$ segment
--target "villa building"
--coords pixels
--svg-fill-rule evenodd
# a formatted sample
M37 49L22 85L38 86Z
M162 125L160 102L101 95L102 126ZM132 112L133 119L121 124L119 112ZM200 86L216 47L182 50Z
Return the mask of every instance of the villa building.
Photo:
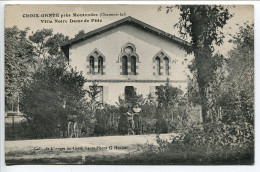
M187 75L184 71L188 68L182 62L187 55L186 48L189 48L189 44L185 41L163 31L131 17L127 17L87 33L81 37L70 40L61 47L68 60L71 67L75 67L82 72L87 81L85 88L89 88L95 80L97 82L100 90L99 101L114 104L118 101L118 97L125 94L132 89L136 89L137 94L143 94L144 96L156 93L156 87L160 85L164 85L168 77L172 86L178 87L187 93Z

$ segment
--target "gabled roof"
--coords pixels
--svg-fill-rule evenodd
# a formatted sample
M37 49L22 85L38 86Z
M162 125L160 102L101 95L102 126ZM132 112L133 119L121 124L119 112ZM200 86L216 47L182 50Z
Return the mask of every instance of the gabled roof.
M108 31L120 26L125 25L132 25L138 27L154 34L160 36L177 44L183 47L184 48L188 48L190 47L190 43L177 37L161 30L145 23L130 16L125 18L124 18L110 24L106 25L102 27L89 32L80 37L76 38L74 38L64 43L61 47L61 48L64 52L66 54L65 52L71 45L76 44L92 37Z

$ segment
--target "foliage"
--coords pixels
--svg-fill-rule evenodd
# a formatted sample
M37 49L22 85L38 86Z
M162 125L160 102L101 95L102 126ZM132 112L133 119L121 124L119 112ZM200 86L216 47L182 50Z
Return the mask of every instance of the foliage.
M80 30L75 36L75 38L79 38L85 35L85 31L84 30Z
M227 150L234 151L237 157L240 158L248 155L253 161L254 151L254 75L254 43L253 25L246 25L240 28L240 32L233 36L232 42L237 46L229 52L229 56L224 67L219 66L214 75L214 81L210 83L207 89L207 106L209 110L208 116L211 116L211 122L205 128L208 130L203 130L203 128L196 128L192 127L184 130L185 136L184 141L187 145L200 146L205 147L207 154L204 156L209 157L216 156L220 157L225 156L230 156L222 150Z
M177 129L182 119L186 114L183 109L186 105L186 99L182 96L183 92L178 88L171 86L168 79L165 85L160 85L157 89L156 95L154 96L150 94L147 98L143 98L143 95L137 95L135 90L130 94L123 97L119 97L119 104L118 102L120 116L118 132L122 134L127 134L126 121L126 116L125 114L128 110L128 108L132 108L133 106L138 105L142 109L140 113L142 120L142 127L143 133L164 133L171 132Z
M178 112L181 101L183 92L179 88L171 86L169 82L169 80L167 80L165 84L166 85L160 85L157 89L156 93L157 97L158 106L156 110L156 117L157 121L156 126L157 130L160 134L162 132L164 133L169 131L172 132L172 130L176 129L176 125L181 122L180 120L181 116L179 115L182 114ZM174 121L176 122L174 126Z
M69 38L61 34L53 34L52 29L43 29L37 31L28 37L23 38L31 45L34 60L33 67L30 68L31 76L30 80L22 88L20 106L21 104L21 110L27 119L30 129L27 131L31 131L30 136L36 138L40 138L53 137L58 135L59 131L63 131L66 130L68 115L77 115L79 119L83 119L86 114L87 105L84 99L85 91L83 90L83 86L86 80L84 78L81 73L73 69L69 69L66 63L66 59L59 48L62 43Z
M30 131L32 131L32 137L41 138L51 137L56 136L58 131L58 127L63 127L63 131L66 126L68 114L85 115L80 113L83 106L81 102L83 100L84 94L83 86L85 82L85 78L81 75L83 74L71 69L71 71L66 71L66 69L61 68L48 64L46 64L44 70L38 70L33 76L32 80L28 86L23 88L21 96L21 110L25 115L31 128ZM46 59L45 63L49 63Z
M140 105L144 103L144 100L143 95L139 95L136 93L136 89L132 89L134 90L130 90L128 94L124 94L123 96L118 98L119 99L119 103L116 103L122 108L128 108L128 106L130 107L134 107L136 105Z
M52 56L62 56L62 52L60 51L60 47L62 44L63 43L69 40L69 37L68 36L64 36L62 33L58 33L56 34L55 34L47 39L46 44L45 42L45 47L49 48L48 49L48 54Z
M56 127L58 126L58 116L60 116L63 111L62 102L59 101L59 97L57 89L59 89L57 83L55 83L56 75L57 71L51 67L46 73L38 72L33 77L33 81L30 85L22 90L20 106L21 106L21 110L25 115L26 119L27 118L31 133L33 138L41 138L52 137L56 135L57 133Z
M162 140L157 137L157 142L160 146L150 146L146 153L151 152L156 152L149 155L151 157L159 157L164 156L166 162L179 164L178 160L182 160L186 164L250 164L254 162L254 88L254 81L253 77L254 62L253 25L246 25L240 28L240 32L232 38L232 42L237 46L229 52L229 58L225 61L223 56L219 55L215 55L215 67L212 79L205 90L207 98L206 105L208 109L208 116L211 122L203 125L187 125L185 120L182 120L183 124L179 131L181 133L178 137L174 137L172 143ZM196 95L202 96L199 94L195 94L190 97Z
M90 102L87 102L87 106L84 107L85 113L83 117L83 121L81 130L82 132L82 136L97 136L112 135L116 135L117 133L119 118L118 108L112 105L108 105L108 104L101 105L96 108L95 113L92 110Z
M101 136L99 135L113 135L117 134L117 130L119 121L118 109L114 106L105 104L103 109L97 109L95 117L96 117L96 121L93 133L95 135Z
M140 104L140 108L142 109L140 113L142 117L143 124L142 129L143 129L143 133L155 133L156 131L156 109L157 105L156 98L150 94L147 98L144 99L142 104Z
M27 129L28 131L27 127L28 127L26 120L23 120L25 119L18 121L20 122L16 122L19 120L14 118L15 122L14 124L10 123L5 123L5 140L9 140L26 139L31 137L28 134Z
M30 70L30 69L35 61L33 57L34 55L33 47L31 42L27 40L27 33L29 29L29 28L24 29L26 30L19 30L15 25L14 27L5 29L5 95L6 101L12 99L11 102L15 100L18 96L21 91L21 87L22 87L29 81L32 74ZM10 105L9 102L6 104L7 111L12 109L8 108L7 107Z
M181 12L179 21L175 26L179 28L180 33L185 37L190 36L192 41L191 41L193 48L197 48L197 46L211 46L211 45L214 40L216 44L219 45L223 43L223 39L224 37L223 33L219 29L223 28L226 24L227 22L233 15L229 13L229 9L228 8L221 5L178 5L177 7L180 11Z
M196 105L194 106L199 105L201 104L201 100L199 92L198 83L196 79L196 77L192 77L188 76L188 77L187 81L188 79L187 95L189 103L191 106Z
M94 81L90 87L88 88L90 89L86 89L86 93L87 93L89 99L88 104L89 105L88 108L88 126L86 126L84 130L89 131L85 133L90 135L95 134L102 135L105 133L102 131L106 129L105 125L106 117L107 116L103 115L103 110L98 110L98 112L97 113L97 108L101 106L102 104L103 103L96 100L100 92L98 88L98 83ZM104 129L103 127L104 125ZM100 127L102 128L99 128Z
M14 96L14 94L17 100L22 87L29 83L34 73L38 68L42 68L43 71L45 66L42 57L46 60L52 57L52 61L57 67L59 66L64 68L66 67L65 58L62 54L59 48L62 42L68 40L68 37L66 37L62 34L53 34L51 29L45 29L39 30L31 35L28 36L27 32L29 31L29 27L24 30L19 30L15 25L14 27L5 29L5 76L7 97L7 101L6 106L8 106L10 102L8 98Z
M170 84L168 78L165 84L166 85L161 85L158 87L157 88L156 94L157 96L157 100L159 104L163 104L161 105L166 108L170 107L174 107L178 102L180 98L180 94L181 95L184 93L180 89L176 87L172 87Z
M89 126L86 126L87 130L88 130L92 131L87 134L89 135L99 135L97 136L104 135L113 135L117 133L118 121L118 110L115 106L106 104L102 102L97 101L98 94L100 93L99 87L98 83L94 81L90 87L85 91L88 93L89 101L88 100L89 106L89 113L92 114Z
M95 111L96 107L97 107L102 103L100 102L99 102L96 100L98 96L98 95L100 92L98 89L98 83L94 81L90 87L89 86L89 91L87 88L86 92L87 92L90 99L90 103L92 107L92 110Z
M96 116L96 121L97 121L95 126L94 133L96 135L106 135L108 130L108 125L107 127L108 119L108 114L107 114L105 109L97 109L96 111L95 118Z
M208 116L207 97L207 88L210 83L214 80L214 74L218 64L215 58L212 53L214 50L213 43L220 46L223 42L224 35L220 30L225 26L227 22L232 16L229 12L228 8L221 5L178 5L176 6L180 11L180 15L179 22L174 26L179 29L179 33L185 38L190 37L191 39L191 49L188 50L189 53L193 53L195 57L191 70L193 73L198 83L198 89L201 101L203 122L207 124L210 120ZM172 10L173 6L166 7L166 13L168 13Z
M235 35L231 41L237 46L228 53L230 57L227 62L227 66L228 74L224 82L223 87L223 94L220 102L223 109L227 112L225 116L230 121L239 119L251 123L253 126L254 120L254 28L253 24L246 24L240 27L240 31Z
M36 32L29 36L29 39L34 47L35 58L37 59L37 63L34 63L34 68L35 72L38 68L44 68L46 63L45 64L44 60L49 59L49 62L58 67L65 68L67 65L66 61L67 61L66 57L65 57L60 49L61 44L65 42L70 38L60 33L53 34L53 30L51 29L43 29L41 30L37 30ZM50 58L52 59L50 62Z
M43 56L45 59L46 52L48 52L48 49L46 45L47 43L48 38L52 36L53 34L53 30L51 29L43 29L41 30L37 30L34 34L29 36L29 40L34 43L35 53L36 53L38 57Z

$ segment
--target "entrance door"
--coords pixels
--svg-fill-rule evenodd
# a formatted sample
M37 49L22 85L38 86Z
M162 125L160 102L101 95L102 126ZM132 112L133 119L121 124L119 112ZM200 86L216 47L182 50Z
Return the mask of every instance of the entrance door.
M135 90L133 86L126 86L125 89L125 95L126 97L130 97L134 95L135 95Z

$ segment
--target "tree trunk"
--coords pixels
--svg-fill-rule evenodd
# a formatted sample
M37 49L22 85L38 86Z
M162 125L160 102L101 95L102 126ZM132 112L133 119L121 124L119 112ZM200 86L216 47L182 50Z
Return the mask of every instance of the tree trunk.
M211 50L209 46L202 46L204 47L199 47L194 50L195 60L195 64L197 71L197 80L199 88L199 92L201 101L202 111L202 115L203 123L204 125L209 123L210 121L210 119L208 115L208 108L207 101L208 103L207 96L207 89L208 85L212 79L212 78L214 71L213 67L212 67L210 62L211 58Z

